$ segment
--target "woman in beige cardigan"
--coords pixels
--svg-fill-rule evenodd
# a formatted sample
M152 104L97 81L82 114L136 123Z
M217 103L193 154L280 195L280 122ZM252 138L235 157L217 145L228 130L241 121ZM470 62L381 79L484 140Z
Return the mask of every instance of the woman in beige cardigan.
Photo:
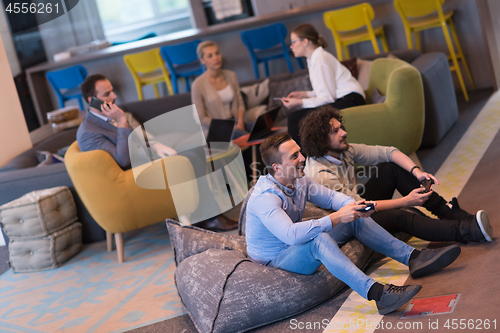
M206 66L206 71L193 82L191 89L192 102L196 107L204 131L207 132L212 119L229 119L234 118L236 121L233 139L248 133L245 129L244 117L245 109L236 73L232 71L222 69L222 58L219 50L216 44L210 41L206 41L198 44L197 53L202 64Z

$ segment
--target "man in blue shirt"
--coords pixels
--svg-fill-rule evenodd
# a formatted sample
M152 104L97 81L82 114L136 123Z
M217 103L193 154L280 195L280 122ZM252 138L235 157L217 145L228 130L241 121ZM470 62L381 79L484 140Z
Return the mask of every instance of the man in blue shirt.
M397 309L413 297L421 289L420 285L395 286L390 284L384 286L370 278L359 269L343 254L338 245L346 243L350 238L355 237L370 248L409 266L412 277L417 278L437 271L451 264L460 255L460 246L454 245L436 250L417 250L392 236L369 217L373 211L363 212L367 206L363 200L356 202L351 197L324 187L304 176L305 159L300 152L300 148L287 133L269 137L261 145L260 150L269 174L260 177L248 202L246 220L246 229L247 251L250 258L262 264L301 274L313 274L322 263L332 274L368 300L375 300L380 314L387 314ZM335 212L317 220L301 221L304 212L306 201Z

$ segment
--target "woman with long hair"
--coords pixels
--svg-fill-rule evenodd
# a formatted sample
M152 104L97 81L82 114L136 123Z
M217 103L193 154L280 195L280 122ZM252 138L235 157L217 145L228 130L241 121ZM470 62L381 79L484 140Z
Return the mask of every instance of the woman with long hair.
M288 130L293 139L300 145L299 126L300 120L318 107L323 105L330 104L337 109L341 109L365 104L365 97L363 89L357 80L352 76L350 71L344 66L331 54L324 49L327 45L326 41L321 37L316 29L310 24L303 24L294 29L291 35L291 49L296 58L305 56L307 59L309 75L313 91L296 91L292 92L286 97L282 98L282 102L284 106L290 109L298 106L302 108L290 114L288 118Z

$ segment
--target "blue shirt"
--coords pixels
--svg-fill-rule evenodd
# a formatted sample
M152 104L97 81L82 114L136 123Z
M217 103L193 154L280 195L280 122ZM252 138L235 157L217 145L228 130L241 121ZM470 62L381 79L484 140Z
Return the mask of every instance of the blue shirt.
M249 257L258 262L265 264L276 257L290 246L307 242L313 239L319 234L332 229L331 219L328 215L322 218L301 222L307 201L326 209L338 210L345 205L355 201L351 197L329 189L316 183L308 177L296 178L293 190L283 186L269 174L260 177L248 202L246 216L246 233L247 250Z

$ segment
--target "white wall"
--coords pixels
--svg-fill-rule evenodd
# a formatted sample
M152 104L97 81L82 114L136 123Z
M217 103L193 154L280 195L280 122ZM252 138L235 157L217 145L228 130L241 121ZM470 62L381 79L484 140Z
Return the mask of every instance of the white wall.
M2 39L0 39L0 101L2 101L2 106L0 110L0 167L9 162L10 160L24 151L32 147L31 141L13 78Z
M15 48L13 42L6 14L4 11L1 11L0 18L0 35L4 45L5 50L7 55L8 61L13 77L17 76L21 71Z

